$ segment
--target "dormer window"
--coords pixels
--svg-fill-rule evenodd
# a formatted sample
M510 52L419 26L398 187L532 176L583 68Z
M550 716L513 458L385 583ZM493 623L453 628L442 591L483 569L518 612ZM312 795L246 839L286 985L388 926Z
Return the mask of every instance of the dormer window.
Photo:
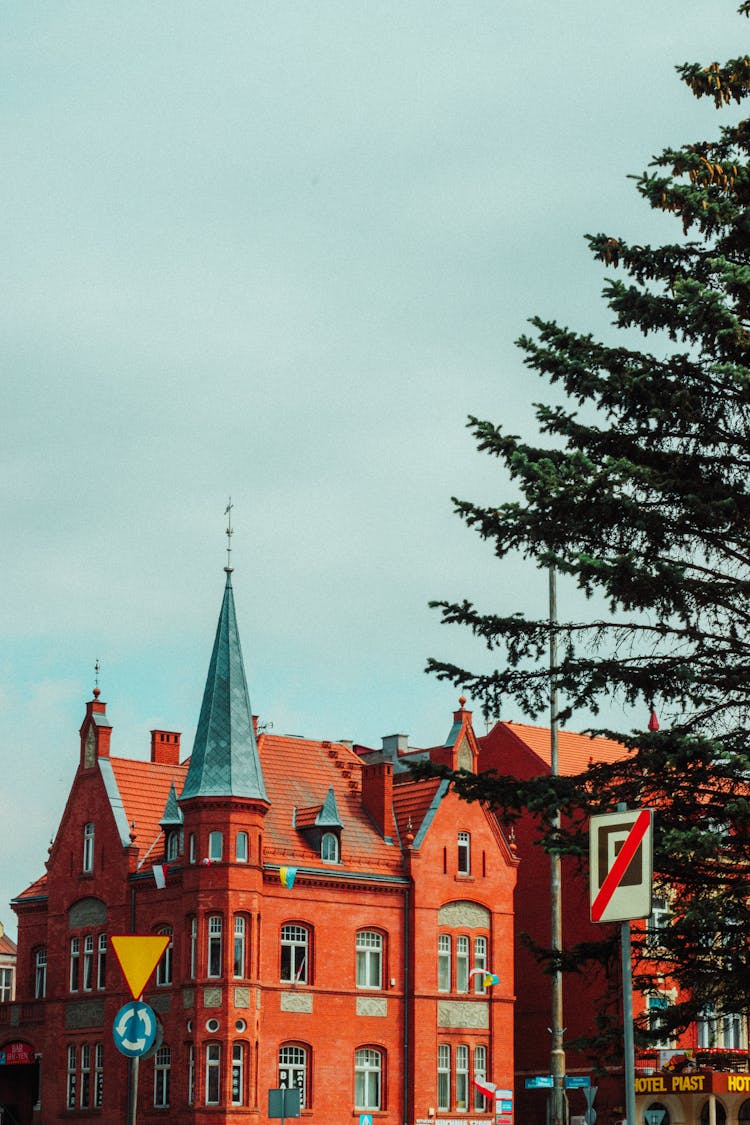
M166 858L168 862L177 859L181 849L181 830L173 830L168 833L167 840Z
M83 842L83 857L82 870L84 874L89 874L93 872L94 858L94 849L95 827L93 822L88 822L84 825Z
M321 842L321 858L323 862L332 863L338 863L339 859L339 844L337 836L331 832L326 832L322 835Z

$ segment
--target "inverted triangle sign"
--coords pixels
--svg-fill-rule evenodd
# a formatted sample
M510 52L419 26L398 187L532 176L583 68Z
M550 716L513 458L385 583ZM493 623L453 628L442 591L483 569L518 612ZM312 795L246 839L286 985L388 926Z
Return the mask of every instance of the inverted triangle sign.
M132 996L136 1000L142 995L144 988L172 937L168 935L122 935L112 936L111 943L123 972Z

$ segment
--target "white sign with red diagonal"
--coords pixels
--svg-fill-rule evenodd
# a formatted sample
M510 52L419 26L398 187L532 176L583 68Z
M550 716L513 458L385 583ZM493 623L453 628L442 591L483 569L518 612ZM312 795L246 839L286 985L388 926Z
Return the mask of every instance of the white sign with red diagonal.
M653 810L641 809L592 816L590 823L590 896L592 921L601 923L646 918L651 914L653 835Z

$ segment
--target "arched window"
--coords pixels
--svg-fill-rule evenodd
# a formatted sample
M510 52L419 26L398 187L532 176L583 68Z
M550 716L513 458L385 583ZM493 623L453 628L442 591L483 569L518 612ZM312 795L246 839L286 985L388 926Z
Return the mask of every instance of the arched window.
M750 1100L745 1100L741 1105L738 1112L738 1119L739 1125L748 1125L750 1122Z
M234 918L233 972L233 977L237 979L244 979L247 975L246 920L245 916L237 914Z
M379 1110L383 1108L382 1101L382 1052L376 1049L368 1047L358 1049L355 1054L355 1110Z
M441 1111L448 1111L450 1107L450 1063L451 1053L449 1044L439 1044L438 1048L437 1071L437 1108Z
M339 859L339 850L338 837L333 833L327 832L323 834L321 841L321 858L323 862L332 863L337 863Z
M456 1059L455 1093L456 1101L456 1111L466 1112L469 1107L468 1101L469 1093L469 1047L464 1044L458 1044L455 1049Z
M235 857L237 862L248 862L248 833L244 831L237 832L236 843L236 855Z
M725 1125L726 1119L726 1110L724 1106L718 1098L715 1099L716 1121L716 1125ZM710 1107L709 1102L707 1099L703 1104L700 1115L700 1121L701 1125L709 1125L710 1115ZM662 1121L661 1125L669 1125L669 1115L667 1111ZM656 1108L660 1109L665 1108L659 1103L655 1103L648 1108L651 1109Z
M469 958L470 944L468 936L464 935L459 935L456 939L456 991L460 993L467 993L469 990Z
M196 916L193 915L188 917L189 937L189 955L188 974L190 980L196 979L197 965L198 922Z
M84 936L83 953L83 966L82 983L84 991L91 991L93 987L94 945L95 941L93 934L88 934Z
M472 968L485 971L487 970L487 939L483 936L477 936L474 940L474 962ZM477 972L474 977L474 992L478 994L486 993L486 989L482 972Z
M447 934L440 934L438 938L438 991L443 992L449 992L451 989L451 937Z
M166 857L168 862L172 861L177 859L180 851L180 844L181 830L170 830L167 837L167 844Z
M161 957L157 965L156 974L156 982L157 986L164 986L171 985L173 976L173 940L171 927L163 927L158 930L159 935L168 935L170 940Z
M298 1045L287 1044L281 1046L279 1052L278 1077L279 1087L286 1089L298 1088L300 1092L300 1100L302 1108L310 1108L309 1095L310 1084L309 1079L309 1056L307 1048Z
M223 834L219 831L212 831L209 835L209 839L208 858L210 862L221 862L223 855Z
M474 1076L475 1080L480 1081L486 1077L487 1049L484 1045L477 1045L474 1049ZM482 1112L486 1112L486 1098L476 1086L474 1092L474 1107L475 1111Z
M281 930L281 982L308 983L310 977L309 968L309 932L306 927L296 924L285 924Z
M363 930L356 934L356 984L358 988L381 989L382 985L383 938L381 934L375 931Z
M106 986L106 966L107 936L105 933L100 933L98 937L97 964L97 990L104 990Z
M93 822L89 822L84 825L83 844L83 860L82 869L83 873L89 874L93 872L94 860L94 849L95 827Z
M169 1046L162 1045L157 1051L154 1057L154 1096L153 1103L155 1107L161 1108L168 1107L170 1103L171 1050Z
M80 964L80 939L78 936L71 938L70 945L69 980L69 988L70 992L78 992L79 988Z
M217 1043L207 1043L206 1048L205 1093L205 1105L220 1105L221 1081L221 1045Z
M222 917L218 915L210 915L208 919L208 948L207 977L212 978L219 978L222 974Z
M245 1105L245 1083L246 1059L245 1045L241 1042L234 1042L232 1049L232 1091L231 1095L232 1105Z

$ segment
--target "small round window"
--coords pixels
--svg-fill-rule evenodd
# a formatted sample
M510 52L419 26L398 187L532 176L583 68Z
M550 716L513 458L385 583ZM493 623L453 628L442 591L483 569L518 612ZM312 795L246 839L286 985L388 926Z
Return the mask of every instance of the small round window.
M211 1033L215 1033L219 1030L220 1026L219 1020L214 1018L209 1018L206 1023L206 1030Z

